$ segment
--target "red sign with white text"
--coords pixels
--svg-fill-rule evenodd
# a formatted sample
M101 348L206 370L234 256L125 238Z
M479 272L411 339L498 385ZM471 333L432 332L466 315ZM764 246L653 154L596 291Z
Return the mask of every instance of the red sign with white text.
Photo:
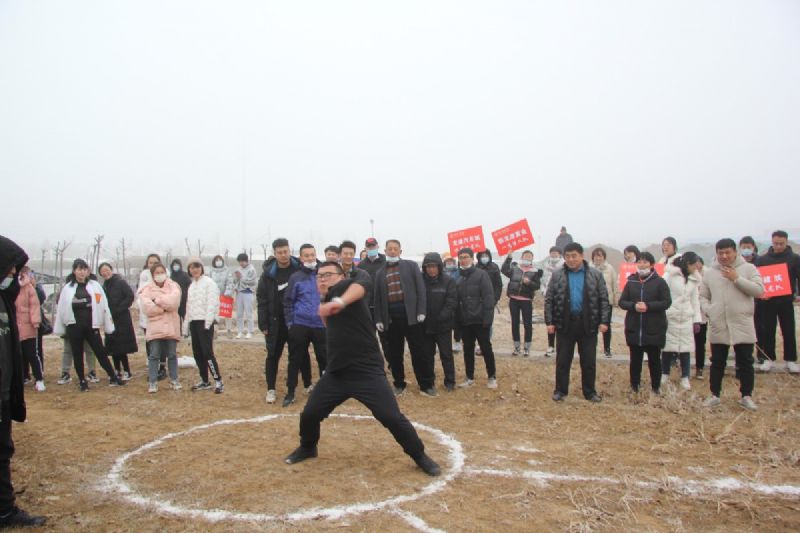
M458 251L463 248L470 248L476 253L486 249L483 233L482 226L477 226L448 233L448 240L451 256L457 259Z
M792 295L791 281L788 274L788 269L786 263L757 267L763 281L765 290L762 297L768 299L773 297L789 295Z
M219 299L220 303L218 315L222 318L232 318L233 310L233 305L234 301L232 297L220 295Z
M491 233L499 256L504 256L511 252L534 244L534 238L529 226L527 219L522 219L498 230Z
M619 265L619 290L621 293L627 283L629 275L637 273L637 263L629 263L625 262ZM663 278L665 270L665 265L661 263L656 263L654 267L657 273Z

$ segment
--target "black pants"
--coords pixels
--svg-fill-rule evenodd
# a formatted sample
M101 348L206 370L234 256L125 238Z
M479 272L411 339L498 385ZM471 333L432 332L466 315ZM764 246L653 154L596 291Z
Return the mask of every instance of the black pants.
M2 406L0 409L0 415L2 419L0 421L0 514L4 515L11 511L15 505L15 495L11 479L11 471L10 462L15 450L12 435L12 426L10 405L8 401L2 401Z
M532 316L533 306L531 300L520 300L509 298L509 307L511 318L512 339L516 345L520 342L520 334L519 330L521 317L524 332L524 342L529 345L532 340L533 329L532 324Z
M708 324L701 323L699 332L694 334L696 368L701 369L701 370L705 367L706 351L706 345Z
M582 391L585 398L589 398L596 393L595 387L596 371L596 356L597 334L586 332L582 316L569 316L566 327L562 330L557 330L556 337L558 349L556 359L556 384L555 391L567 395L569 391L570 373L576 345L579 353L581 371Z
M288 330L289 360L287 372L287 386L288 392L293 393L297 386L298 371L304 368L308 368L308 373L303 373L304 387L311 386L311 377L309 345L313 344L315 355L321 377L326 367L326 337L324 328L312 328L305 326L295 325Z
M273 324L265 338L267 352L267 356L265 362L265 372L268 390L275 390L280 359L285 347L288 342L288 328L283 320L279 319L277 324ZM303 378L304 383L311 383L311 373L310 358L303 358L300 368L300 372Z
M130 374L130 369L128 355L126 354L112 354L113 364L115 369L118 374L123 370L129 374Z
M409 325L405 315L391 316L391 321L385 332L388 350L385 354L392 376L394 386L402 389L406 388L404 361L405 342L407 342L411 356L412 365L416 380L421 390L429 389L434 383L434 361L424 349L424 330L422 324Z
M73 361L76 373L80 381L85 381L84 370L84 341L88 343L100 365L110 378L115 378L114 370L109 360L98 329L94 329L89 326L74 324L67 325L66 335L69 340L73 356Z
M778 322L780 325L781 333L783 337L783 349L784 361L791 362L797 362L797 353L794 306L791 298L782 299L776 301L770 300L758 302L760 309L759 317L760 323L757 328L758 342L766 357L773 361L777 360L776 351L776 333Z
M303 448L314 448L320 439L320 426L322 421L328 417L335 408L350 398L354 398L367 407L378 421L391 432L395 439L402 447L406 454L416 459L424 453L424 446L411 423L401 412L386 377L379 374L349 373L346 368L342 372L324 374L311 393L300 417L300 443Z
M753 356L754 344L737 344L733 346L734 350L737 370L737 377L740 382L740 392L743 397L752 395L754 384L754 360ZM722 344L715 344L711 343L711 358L710 389L712 394L719 397L722 389L722 384L730 346Z
M630 354L630 384L632 389L638 392L641 380L641 373L644 353L648 354L648 364L652 391L660 391L661 376L662 370L661 366L660 353L661 349L656 346L648 345L650 346L629 346Z
M555 347L556 335L555 333L548 333L548 346L549 348L553 348Z
M423 345L425 352L425 358L431 362L430 372L435 382L435 372L434 368L435 352L438 350L444 375L444 386L455 386L455 373L454 358L452 348L451 329L443 333L425 333L423 337Z
M608 329L606 332L602 333L604 353L606 353L610 352L611 348L611 328L610 325Z
M40 381L43 380L43 363L38 352L39 346L38 338L32 338L21 341L21 346L24 358L24 364L26 368L29 365L36 381Z
M496 371L495 360L490 337L490 327L484 327L480 324L471 324L469 325L462 325L461 329L463 341L463 349L466 377L471 380L474 379L475 361L475 348L476 340L480 348L485 363L488 378L496 378Z
M209 369L214 380L219 381L222 379L220 369L213 350L214 324L208 329L206 329L204 320L192 320L189 326L193 353L199 372L201 380L205 383L209 381Z
M453 340L456 342L461 342L462 340L461 330L459 326L455 326L453 330Z

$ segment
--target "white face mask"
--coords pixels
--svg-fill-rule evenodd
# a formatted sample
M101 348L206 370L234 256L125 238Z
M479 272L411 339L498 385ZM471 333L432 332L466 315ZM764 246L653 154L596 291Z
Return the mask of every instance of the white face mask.
M315 270L317 265L316 261L312 262L304 262L303 265L307 268L311 270Z
M389 263L395 263L399 262L400 258L399 256L397 257L386 256L386 262Z
M154 277L154 280L158 283L163 283L165 282L167 278L166 274L162 273L158 274L157 273Z
M215 263L215 267L219 268L223 266L223 262L221 261L216 261Z
M172 266L172 271L175 272L179 272L181 268L178 264Z
M642 277L645 277L649 275L651 271L650 269L637 269L638 274Z
M488 256L484 256L480 258L480 263L484 265L488 264L490 261L489 257Z

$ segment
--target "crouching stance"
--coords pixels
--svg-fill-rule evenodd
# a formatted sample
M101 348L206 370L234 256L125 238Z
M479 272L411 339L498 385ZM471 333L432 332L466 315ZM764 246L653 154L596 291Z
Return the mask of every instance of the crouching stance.
M375 418L390 431L396 440L421 469L433 477L440 473L440 466L425 454L423 444L409 420L401 413L392 390L386 378L381 354L367 304L363 299L366 291L360 280L346 278L340 265L334 262L325 262L318 268L317 283L320 296L324 303L320 305L319 312L327 327L327 364L326 371L313 390L300 417L300 446L285 459L286 464L294 464L309 458L317 457L317 444L320 439L320 424L338 406L350 398L354 398L369 408Z

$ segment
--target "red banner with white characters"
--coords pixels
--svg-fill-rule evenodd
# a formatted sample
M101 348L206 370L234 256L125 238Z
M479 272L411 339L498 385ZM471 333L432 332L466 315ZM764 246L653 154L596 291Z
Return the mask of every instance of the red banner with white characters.
M624 262L619 265L619 290L621 293L627 283L627 281L629 276L637 272L637 263L632 263ZM665 272L665 265L661 263L657 263L653 266L658 274L663 277Z
M234 301L232 297L220 295L219 299L220 303L219 309L218 316L222 318L232 318Z
M771 265L757 267L763 281L765 289L762 297L767 299L779 296L792 295L791 281L788 274L787 263L784 263Z
M477 226L448 233L448 240L451 256L457 259L458 251L463 248L470 248L476 253L486 249L482 226Z
M527 219L522 219L507 226L492 232L492 236L499 256L504 256L511 252L527 247L535 243L534 238L529 226Z

